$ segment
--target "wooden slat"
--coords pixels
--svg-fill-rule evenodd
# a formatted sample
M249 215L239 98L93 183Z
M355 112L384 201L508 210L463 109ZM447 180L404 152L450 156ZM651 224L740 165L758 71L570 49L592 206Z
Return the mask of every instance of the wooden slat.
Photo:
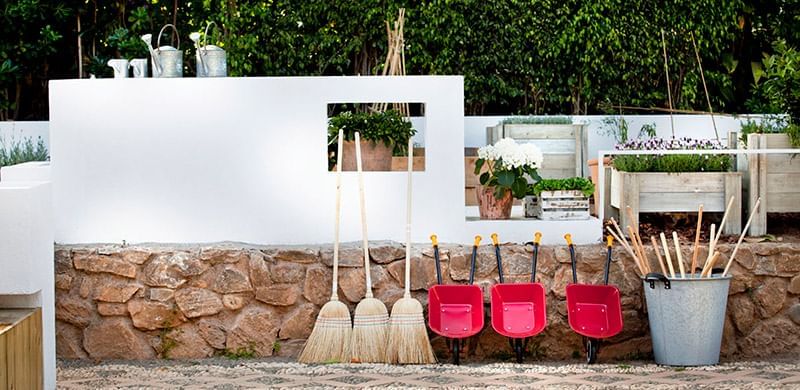
M544 154L567 154L574 155L576 148L574 139L558 139L554 140L548 139L542 140L539 139L535 140L518 140L519 143L528 143L536 145Z
M766 157L767 172L772 173L796 173L800 172L800 155L770 155Z
M582 200L557 200L552 199L548 200L542 200L542 208L547 209L559 208L560 209L573 209L571 208L580 209L589 209L589 203L588 199Z
M723 201L726 206L729 200L733 197L734 199L734 203L729 212L729 216L723 232L724 234L739 235L742 227L741 222L742 214L741 207L742 203L741 199L742 187L742 180L740 174L729 174L724 176L724 184Z
M766 176L766 185L769 193L787 193L800 194L800 173L774 173L768 172ZM800 211L800 203L797 206L798 211Z
M765 210L768 212L796 212L800 211L800 193L797 192L793 193L779 193L768 191L766 198L766 206ZM764 203L764 199L762 199L762 204Z
M8 310L0 310L0 316L4 321L13 317L12 326L0 334L0 389L28 389L35 390L43 388L42 328L41 309L32 310L28 309L10 309Z
M709 212L723 212L726 204L723 200L724 195L722 192L714 193L673 192L669 193L641 193L639 199L640 212L690 212L697 211L700 204L704 204L704 211ZM621 218L624 214L624 210L620 210ZM626 192L623 196L627 195L629 190L626 188Z
M576 134L576 126L572 125L534 125L512 124L506 124L504 127L504 136L520 140L523 139L574 139Z
M8 354L7 341L8 337L6 333L1 333L0 336L0 389L9 389L8 374Z
M622 173L622 180L620 212L620 225L624 228L630 226L637 230L638 222L638 215L642 210L639 209L642 202L640 198L640 191L639 178L634 174ZM630 207L633 215L633 221L628 218L627 207Z
M666 193L675 192L679 193L692 192L700 193L705 192L713 192L718 193L724 191L724 180L722 175L711 175L692 173L669 174L657 173L637 173L641 193Z
M766 140L766 144L762 144L760 148L777 149L790 149L794 148L791 144L789 140L788 135L784 134L760 134L759 136L764 140Z
M537 171L542 178L549 179L558 179L569 178L574 177L574 173L575 173L573 169L542 169Z
M574 156L574 154L561 154L545 153L543 156L543 160L541 169L553 169L570 170L574 171L576 166ZM573 175L569 177L575 177L574 173Z
M407 157L394 156L392 159L391 171L407 171ZM417 156L413 157L413 171L425 171L425 155L422 156Z

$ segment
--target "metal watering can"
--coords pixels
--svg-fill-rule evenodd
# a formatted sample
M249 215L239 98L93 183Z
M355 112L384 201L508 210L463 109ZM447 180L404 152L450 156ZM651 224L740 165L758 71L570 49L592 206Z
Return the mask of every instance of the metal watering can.
M197 63L197 77L223 77L227 76L226 52L218 46L214 45L204 45L200 42L201 38L198 32L190 34L190 39L195 42ZM208 23L202 39L207 44L209 29L213 24L216 28L216 22Z
M167 78L182 77L183 71L183 66L182 53L180 50L180 40L178 32L174 25L168 24L161 29L158 35L157 48L153 50L152 43L152 38L151 34L146 34L141 37L147 44L152 58L152 73L154 78ZM178 38L177 48L170 46L160 46L160 40L163 33L170 26Z

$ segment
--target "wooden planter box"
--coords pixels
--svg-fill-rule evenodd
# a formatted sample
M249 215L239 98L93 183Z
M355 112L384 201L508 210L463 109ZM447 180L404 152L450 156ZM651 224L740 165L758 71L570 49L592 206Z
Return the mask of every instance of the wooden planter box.
M34 390L43 388L42 324L41 309L0 309L0 389L30 389Z
M519 142L533 143L541 149L544 157L543 166L538 171L541 177L554 179L576 177L586 177L589 173L587 162L588 157L586 125L576 124L551 125L517 124L500 124L487 128L487 144L493 144L503 138L512 138Z
M590 218L589 209L589 198L585 196L579 191L543 191L539 197L526 197L525 210L526 217L531 216L544 220L586 220Z
M701 203L704 207L704 212L724 212L730 196L736 196L723 233L728 234L739 234L741 230L741 194L742 174L738 172L706 172L660 173L649 172L639 173L623 172L613 169L609 169L611 176L606 191L611 207L618 212L620 226L624 229L629 225L635 228L639 222L639 212L658 212L662 213L679 212L696 212ZM634 221L629 220L626 209L629 205L632 209Z
M747 155L747 173L745 182L748 192L748 209L752 213L756 201L760 196L761 200L759 209L755 213L749 229L749 235L760 236L767 233L767 213L773 213L800 212L800 156L785 154L757 155ZM747 138L747 148L752 149L792 149L788 136L784 134L749 134Z

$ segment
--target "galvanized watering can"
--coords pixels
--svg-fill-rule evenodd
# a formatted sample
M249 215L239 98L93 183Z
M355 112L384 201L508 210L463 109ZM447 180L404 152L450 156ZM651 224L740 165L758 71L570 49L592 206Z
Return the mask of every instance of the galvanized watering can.
M227 76L226 52L221 47L214 45L204 45L200 42L201 38L199 33L192 33L189 38L195 42L197 63L197 77L223 77ZM213 21L207 24L202 40L207 44L209 29L212 25L217 26Z
M180 50L180 40L177 29L171 24L167 24L161 30L158 35L157 48L153 49L152 45L151 34L146 34L141 37L148 45L152 59L152 73L154 78L167 78L182 77L183 71L183 66L182 53ZM160 40L163 33L170 26L178 38L177 48L170 46L160 46Z

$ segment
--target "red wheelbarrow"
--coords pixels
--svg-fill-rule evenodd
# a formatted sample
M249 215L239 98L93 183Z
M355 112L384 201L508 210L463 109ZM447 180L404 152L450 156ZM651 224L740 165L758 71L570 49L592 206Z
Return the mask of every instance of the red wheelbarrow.
M591 364L596 361L600 345L600 339L612 337L620 332L623 327L623 323L620 299L620 293L617 287L608 285L608 277L611 258L613 238L609 235L607 243L607 257L604 270L604 285L577 284L577 280L575 250L569 234L564 235L570 251L573 283L566 286L566 295L568 314L568 320L571 328L577 333L583 336L587 357L587 362Z
M539 245L542 233L536 231L532 259L530 283L508 284L504 282L503 270L497 234L491 235L495 249L500 284L491 287L491 320L492 326L496 332L509 338L509 342L516 356L516 362L522 363L529 338L538 334L543 331L546 325L546 308L545 291L542 284L535 282Z
M484 323L483 296L481 289L477 285L473 285L476 262L477 252L481 237L476 235L474 243L469 276L469 285L443 285L440 264L437 237L432 234L431 239L433 245L437 280L437 285L432 286L429 290L428 317L430 330L446 338L448 346L451 350L454 364L459 364L462 340L478 333L482 330Z

